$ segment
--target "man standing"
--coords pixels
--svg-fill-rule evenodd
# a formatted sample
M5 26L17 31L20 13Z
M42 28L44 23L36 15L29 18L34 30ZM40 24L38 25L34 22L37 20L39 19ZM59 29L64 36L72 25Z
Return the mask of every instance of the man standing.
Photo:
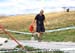
M38 37L38 41L40 42L41 41L43 32L45 32L44 21L45 21L45 17L43 13L45 12L42 10L41 9L40 13L35 16L35 21L34 21L36 24L36 30Z

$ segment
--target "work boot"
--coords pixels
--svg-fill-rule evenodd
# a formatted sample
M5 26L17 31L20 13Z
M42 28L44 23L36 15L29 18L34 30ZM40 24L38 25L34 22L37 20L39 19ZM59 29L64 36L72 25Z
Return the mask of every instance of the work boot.
M38 37L38 42L41 42L42 40L42 38Z
M31 40L35 40L34 35L32 35Z

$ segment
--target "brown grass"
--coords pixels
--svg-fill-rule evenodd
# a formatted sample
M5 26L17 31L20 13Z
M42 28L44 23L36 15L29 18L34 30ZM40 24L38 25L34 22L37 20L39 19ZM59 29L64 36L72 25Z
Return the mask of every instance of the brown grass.
M49 13L45 14L46 19L47 23L48 23L50 24L46 25L46 29L52 29L64 27L70 26L74 26L75 24L75 11L71 11L73 12L67 12L69 13L65 12L51 13ZM4 25L5 28L13 30L26 31L28 31L28 28L35 16L36 15L30 14L28 15L20 15L14 16L10 16L6 18L0 19L0 24Z

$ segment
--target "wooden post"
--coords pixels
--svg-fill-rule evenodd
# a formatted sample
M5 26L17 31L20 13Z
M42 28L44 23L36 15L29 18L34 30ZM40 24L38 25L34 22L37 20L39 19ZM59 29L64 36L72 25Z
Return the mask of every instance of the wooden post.
M0 29L2 29L2 31L6 34L13 40L18 44L20 48L25 49L23 45L19 43L15 37L5 30L5 28L1 25L0 24Z

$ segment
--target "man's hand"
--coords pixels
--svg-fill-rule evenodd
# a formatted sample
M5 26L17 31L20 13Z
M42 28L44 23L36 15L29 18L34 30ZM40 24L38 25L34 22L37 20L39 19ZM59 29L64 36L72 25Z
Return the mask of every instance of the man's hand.
M46 26L49 25L49 21L45 21L45 24Z

